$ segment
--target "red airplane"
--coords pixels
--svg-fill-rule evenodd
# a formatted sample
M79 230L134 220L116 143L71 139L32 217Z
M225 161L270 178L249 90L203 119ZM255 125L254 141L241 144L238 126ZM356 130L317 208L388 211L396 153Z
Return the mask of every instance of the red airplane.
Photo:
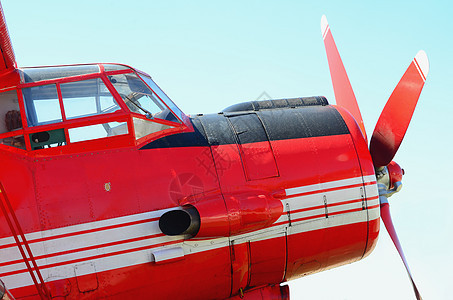
M422 50L417 54L390 97L377 123L368 148L364 124L353 92L325 17L321 21L321 29L327 54L337 105L330 105L324 96L247 102L234 105L217 114L187 116L176 106L146 73L121 64L95 64L23 68L18 68L2 11L0 26L0 43L2 58L0 65L0 225L0 299L289 299L289 280L357 261L369 255L376 245L381 217L405 264L417 298L421 299L409 270L391 220L387 198L401 189L403 170L392 160L405 134L429 70L427 56Z

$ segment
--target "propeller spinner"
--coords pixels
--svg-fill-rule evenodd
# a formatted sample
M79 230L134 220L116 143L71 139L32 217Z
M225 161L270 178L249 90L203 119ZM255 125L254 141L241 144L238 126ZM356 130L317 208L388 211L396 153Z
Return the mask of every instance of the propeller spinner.
M381 218L405 266L413 287L415 295L418 300L422 299L414 281L395 230L390 213L388 198L400 190L402 186L401 182L404 172L399 165L392 161L405 135L429 71L429 63L425 51L419 51L409 66L388 100L380 116L373 133L370 143L370 152L375 169L379 191ZM364 139L367 139L363 120L352 88L325 16L321 18L321 30L324 42L337 105L342 106L352 114L361 129Z

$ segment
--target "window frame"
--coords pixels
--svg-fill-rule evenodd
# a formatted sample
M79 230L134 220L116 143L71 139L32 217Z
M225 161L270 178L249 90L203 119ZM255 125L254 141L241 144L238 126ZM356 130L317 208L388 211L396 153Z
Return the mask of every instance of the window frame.
M159 95L143 78L143 76L151 77L145 73L124 65L118 65L124 67L117 70L105 72L103 64L98 64L100 72L72 76L61 78L56 78L32 82L22 82L15 87L3 90L6 91L15 90L19 101L19 107L22 120L22 128L1 134L0 139L21 135L24 135L26 150L23 149L6 146L14 151L23 153L28 151L33 156L57 153L60 154L74 152L81 149L85 150L94 149L105 148L106 139L112 140L113 144L109 142L110 145L123 145L137 146L154 139L178 132L190 130L192 127L187 116L180 110L180 115L175 112ZM62 94L60 85L66 83L74 82L92 79L100 78L121 109L110 113L87 116L76 117L68 119L65 112ZM126 74L132 73L136 76L146 85L168 110L172 112L176 118L177 122L156 118L149 119L144 115L137 113L131 112L108 78L109 75ZM51 84L55 84L56 86L62 120L59 122L29 127L22 89ZM74 128L110 122L127 122L127 134L124 134L96 139L77 142L71 142L69 136L68 130ZM31 135L39 132L56 130L57 129L63 129L65 137L65 147L57 147L32 150L30 139ZM150 122L154 122L163 125L167 125L172 127L136 139L133 122L134 118L138 118ZM82 143L90 147L76 146Z
M48 148L37 150L33 150L30 141L30 136L36 132L51 131L57 129L64 129L64 133L67 146L75 143L70 141L69 133L69 129L111 122L127 122L128 133L120 136L130 136L133 129L124 103L121 98L118 99L116 92L106 76L102 72L102 67L101 72L54 79L40 81L20 84L17 88L22 120L26 120L23 123L23 130L26 146L26 151L36 151L52 149ZM62 94L60 85L62 84L94 79L101 79L103 83L118 105L120 109L110 113L76 117L68 119L65 112ZM34 126L29 126L26 113L22 89L51 84L56 84L59 106L62 118L61 122L52 123ZM16 135L20 130L13 132L9 132L7 137ZM101 140L108 138L114 138L114 136L97 139L92 141ZM74 142L78 144L83 142Z
M142 81L158 98L173 114L179 121L180 123L184 123L184 125L186 121L184 117L186 115L179 108L158 85L154 81L151 76L141 71L137 70L136 69L136 74ZM174 109L171 109L168 103L162 99L156 91L145 81L143 77L148 77L156 86L168 99L168 101L172 103L171 104L175 106L179 113L176 113Z

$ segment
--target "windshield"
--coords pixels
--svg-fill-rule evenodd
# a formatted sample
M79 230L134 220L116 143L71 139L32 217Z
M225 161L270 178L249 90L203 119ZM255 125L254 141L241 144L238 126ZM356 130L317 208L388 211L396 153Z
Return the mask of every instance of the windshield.
M110 81L123 99L131 112L132 112L144 115L148 118L157 118L174 122L179 122L175 116L157 96L136 74L132 73L127 74L113 75L108 76Z
M139 76L143 79L148 86L159 96L162 101L166 103L169 108L173 111L180 120L183 120L183 114L182 112L174 103L157 85L151 78L145 75L141 74Z

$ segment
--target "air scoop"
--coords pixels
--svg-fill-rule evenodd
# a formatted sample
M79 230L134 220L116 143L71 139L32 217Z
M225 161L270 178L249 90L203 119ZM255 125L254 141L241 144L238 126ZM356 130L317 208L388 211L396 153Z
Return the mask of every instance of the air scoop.
M265 228L276 222L284 212L283 206L280 200L267 192L245 192L226 195L217 194L200 199L199 197L188 197L180 201L182 206L164 213L159 220L159 226L162 232L169 236L182 235L186 235L190 238L209 238L226 237Z

